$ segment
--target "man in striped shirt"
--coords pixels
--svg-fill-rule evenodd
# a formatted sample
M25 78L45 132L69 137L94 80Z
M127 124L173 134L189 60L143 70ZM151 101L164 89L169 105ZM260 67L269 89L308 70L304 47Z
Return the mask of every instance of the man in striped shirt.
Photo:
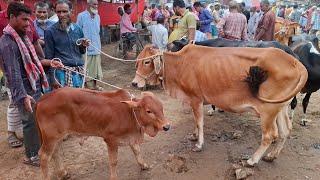
M238 12L238 5L235 1L231 1L229 4L229 9L230 13L226 16L221 19L217 26L219 30L220 34L223 38L234 40L247 40L247 20L245 16L241 13Z

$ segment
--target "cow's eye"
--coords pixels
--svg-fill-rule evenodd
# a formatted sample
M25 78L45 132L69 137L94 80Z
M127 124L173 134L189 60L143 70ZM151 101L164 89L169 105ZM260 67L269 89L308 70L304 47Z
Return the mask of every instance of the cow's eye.
M153 113L149 110L147 110L147 113L149 114Z
M150 61L145 61L144 64L146 65L150 64Z

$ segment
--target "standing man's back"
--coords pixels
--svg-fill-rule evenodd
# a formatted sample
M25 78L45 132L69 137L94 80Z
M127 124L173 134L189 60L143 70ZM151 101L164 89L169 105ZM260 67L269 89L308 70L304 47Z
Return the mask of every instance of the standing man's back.
M219 23L218 24L218 28L220 32L221 36L227 39L236 40L247 40L247 20L245 16L241 13L238 12L238 5L235 1L231 1L229 5L230 12L227 16L223 17Z
M152 25L147 27L148 30L151 31L152 35L152 44L156 46L161 50L165 50L168 42L168 32L166 28L164 26L165 21L165 17L163 16L159 16L157 19L157 23L156 25Z

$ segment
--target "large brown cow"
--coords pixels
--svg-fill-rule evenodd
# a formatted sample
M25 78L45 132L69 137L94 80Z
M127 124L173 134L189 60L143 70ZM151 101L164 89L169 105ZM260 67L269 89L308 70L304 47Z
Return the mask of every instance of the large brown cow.
M289 46L292 42L292 36L293 36L297 34L297 29L299 26L299 24L295 22L292 22L289 20L278 17L276 18L275 27L275 33L274 37L276 41L280 42L282 44Z
M173 97L178 98L190 104L193 110L194 118L196 126L193 135L193 139L198 141L193 150L198 151L202 149L204 141L203 134L203 104L209 103L214 104L218 107L225 110L238 113L251 112L261 117L262 141L260 146L254 154L247 162L249 165L253 165L259 161L269 146L272 141L279 137L276 144L275 148L264 158L271 161L278 156L289 133L292 127L287 111L287 106L289 102L303 87L307 79L307 72L303 65L296 59L281 50L273 48L257 49L259 48L215 48L193 45L189 44L181 50L177 52L166 52L159 54L156 58L140 60L137 63L137 72L134 82L140 83L145 80L141 77L147 77L154 73L158 78L162 78L162 83L165 90ZM151 46L146 46L137 58L145 58L160 52Z
M168 120L164 118L162 103L151 93L142 93L142 99L131 99L127 91L121 90L113 92L102 92L87 90L67 88L63 88L55 91L50 94L43 96L37 104L36 113L36 118L39 129L42 145L40 151L40 160L41 168L44 179L50 179L48 172L48 164L52 155L56 163L57 174L61 176L67 175L67 173L61 165L59 155L53 152L58 149L57 145L62 138L68 134L73 134L89 136L95 136L102 137L107 144L108 147L110 178L116 180L117 176L116 170L118 146L126 145L130 145L138 163L142 169L147 169L148 165L143 160L140 154L140 144L143 139L144 133L154 137L159 130L169 130L170 126Z

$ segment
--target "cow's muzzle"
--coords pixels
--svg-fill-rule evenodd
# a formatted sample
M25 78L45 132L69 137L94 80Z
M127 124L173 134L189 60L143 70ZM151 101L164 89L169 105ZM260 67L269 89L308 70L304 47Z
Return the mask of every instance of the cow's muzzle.
M138 85L138 83L136 82L132 82L132 86L135 87L139 86Z
M168 131L170 128L170 124L166 124L164 127L163 125L163 129L164 131Z

